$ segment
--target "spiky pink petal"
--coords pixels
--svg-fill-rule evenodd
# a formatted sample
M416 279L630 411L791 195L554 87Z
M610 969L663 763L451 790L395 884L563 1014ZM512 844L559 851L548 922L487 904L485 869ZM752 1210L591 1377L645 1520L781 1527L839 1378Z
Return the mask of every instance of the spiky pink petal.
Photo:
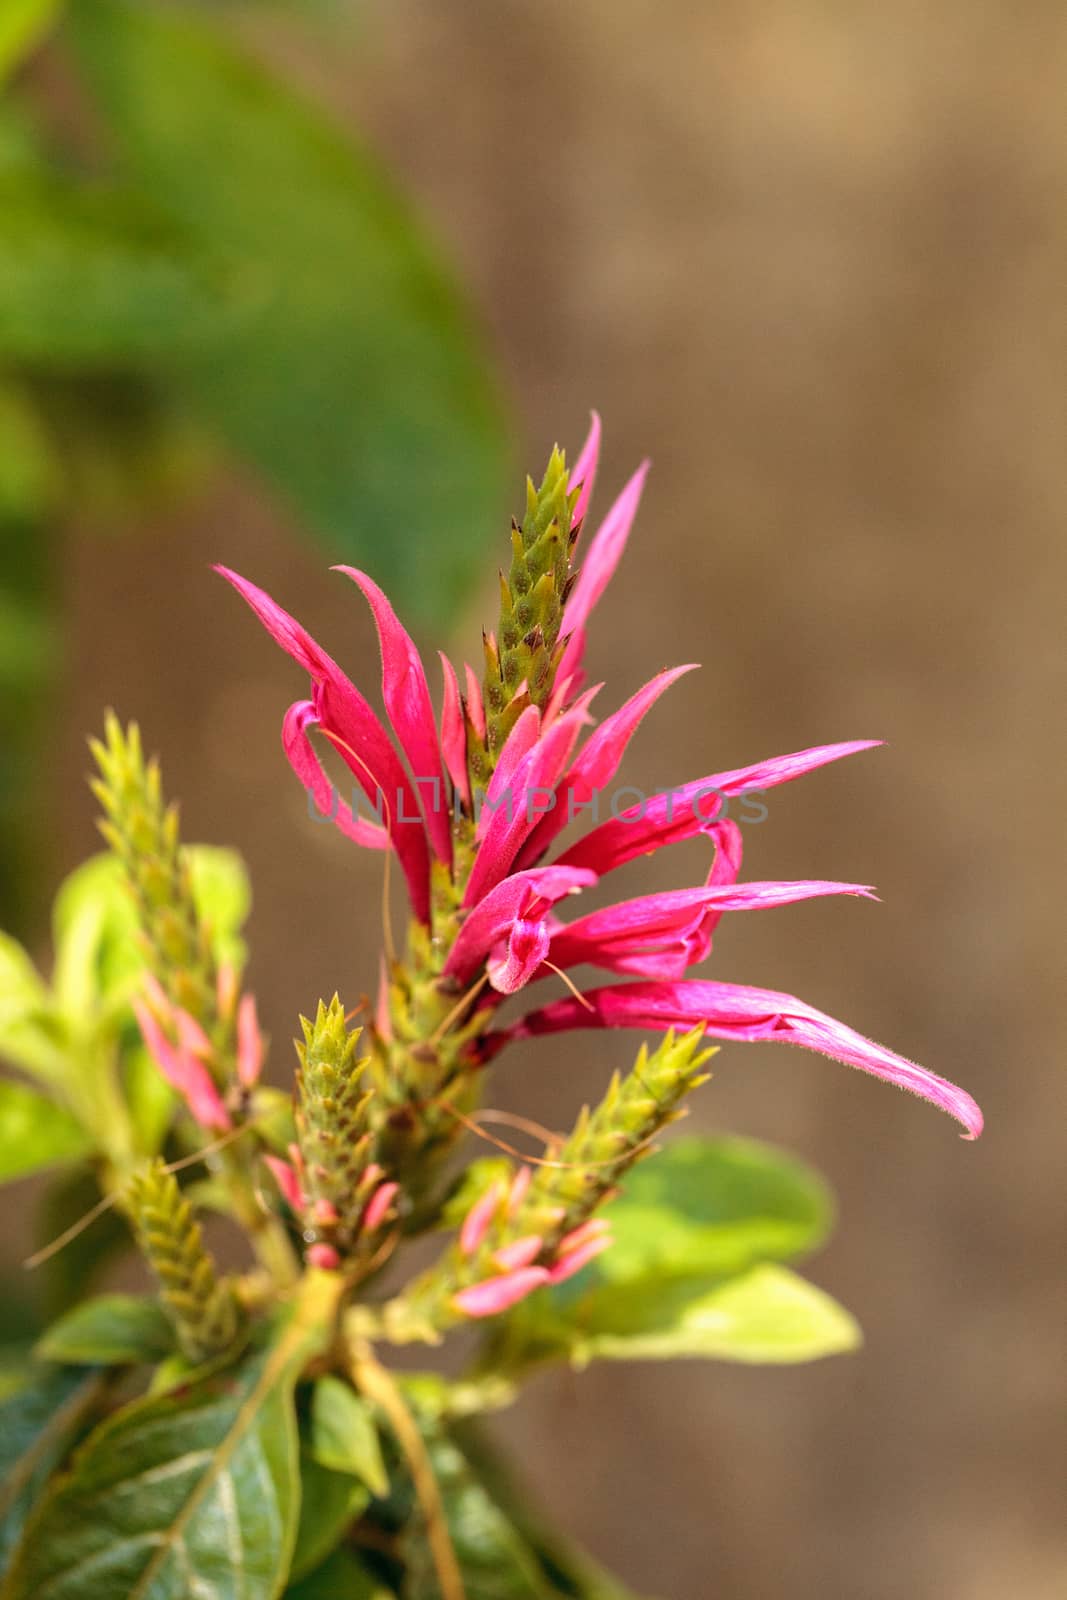
M629 743L644 717L659 698L675 681L697 667L693 662L666 670L649 681L616 711L595 728L577 754L569 770L560 782L554 808L543 816L521 852L520 865L529 865L541 856L555 837L590 804L596 794L604 792L615 776Z
M271 1172L283 1197L292 1210L299 1215L303 1211L306 1199L297 1172L291 1164L282 1159L271 1154L265 1154L263 1158L265 1164Z
M172 1020L177 1032L179 1046L184 1050L204 1061L211 1061L215 1055L215 1049L202 1027L191 1014L182 1008L175 1006L172 1011Z
M785 1042L825 1054L904 1089L937 1106L960 1122L968 1139L978 1138L983 1126L982 1112L967 1092L858 1033L851 1028L788 994L727 983L686 980L671 983L643 982L585 991L582 1003L570 998L555 1002L519 1021L507 1036L525 1036L586 1027L684 1029L703 1024L709 1036L735 1040Z
M526 1195L533 1177L533 1170L530 1166L523 1164L516 1172L510 1186L507 1201L507 1214L512 1217L516 1214Z
M601 875L641 855L708 830L709 825L718 818L725 800L777 786L852 754L880 745L880 740L842 742L813 748L709 776L639 803L594 829L561 855L560 864L589 867Z
M581 726L589 721L584 698L557 720L538 740L514 768L507 792L508 799L494 811L482 836L464 896L463 905L468 908L476 905L510 870L517 854L536 825L540 814L535 808L540 795L552 796L566 766Z
M558 930L551 942L551 961L558 967L589 964L620 972L660 978L680 978L688 967L707 956L710 948L709 913L768 908L822 896L843 895L877 898L869 886L818 880L786 882L754 882L738 885L711 885L644 896L596 911Z
M476 825L476 839L480 842L493 820L502 797L512 788L512 781L519 765L537 743L541 732L541 714L536 706L530 705L523 710L508 734L501 749L485 794L485 802ZM511 805L521 807L525 804L523 795L512 793Z
M588 435L570 477L570 488L579 490L572 517L572 524L579 524L585 519L594 488L599 461L601 438L601 420L599 414L593 409Z
M650 464L646 459L629 481L608 512L590 545L573 591L564 610L560 636L568 641L558 670L564 675L576 673L581 668L583 631L590 615L605 590L623 553L638 507Z
M543 1247L543 1238L539 1235L529 1235L504 1245L492 1255L493 1263L503 1271L510 1272L530 1265L540 1253Z
M504 1195L503 1186L498 1182L492 1182L483 1195L473 1204L463 1222L459 1238L460 1249L468 1257L473 1256L480 1247L495 1216Z
M467 808L471 806L471 791L467 760L467 732L455 669L446 655L439 651L443 675L443 696L440 741L446 768L453 785Z
M496 1278L489 1279L457 1293L452 1299L456 1308L471 1318L487 1317L503 1312L549 1281L550 1274L545 1268L528 1266Z
M236 1063L238 1080L244 1088L252 1088L258 1083L262 1070L264 1054L263 1040L259 1025L255 997L251 994L244 994L239 1004L237 1024L237 1058Z
M420 654L381 588L366 574L353 567L341 565L334 568L357 584L370 606L378 633L382 659L382 692L389 719L414 774L430 841L439 860L451 865L452 855L450 819L446 804L445 778L432 703Z
M465 681L467 693L466 700L467 711L473 727L479 738L484 741L487 727L481 685L471 666L465 663Z

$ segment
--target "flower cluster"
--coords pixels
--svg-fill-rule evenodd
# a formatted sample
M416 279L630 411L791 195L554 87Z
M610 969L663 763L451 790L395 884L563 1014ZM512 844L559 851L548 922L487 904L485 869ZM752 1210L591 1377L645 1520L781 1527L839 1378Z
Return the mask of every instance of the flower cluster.
M562 827L610 784L644 715L690 665L661 672L595 726L589 709L601 686L585 686L586 626L623 553L642 493L648 463L629 480L590 542L580 571L572 567L597 470L600 430L596 418L571 478L556 451L539 491L529 484L526 517L512 528L513 563L502 587L501 627L485 636L484 677L467 665L461 694L458 673L444 655L441 721L435 715L423 660L383 593L365 572L340 567L369 603L380 642L387 726L343 671L294 618L249 580L220 567L274 638L311 677L311 698L292 705L282 724L285 754L320 809L357 845L395 852L407 884L413 914L407 960L390 962L369 1034L400 1128L409 1104L431 1105L446 1090L459 1101L477 1069L514 1038L578 1028L701 1029L726 1040L776 1040L818 1051L921 1096L954 1116L971 1139L982 1130L981 1112L966 1092L787 993L687 976L710 953L715 928L725 911L762 909L821 895L873 895L868 885L827 881L741 882L742 831L726 813L729 797L776 786L879 743L871 739L829 744L706 776L600 823L552 857ZM567 921L562 906L635 858L695 836L707 840L713 856L703 884L633 898ZM338 800L311 741L316 729L340 755L382 821L371 821ZM584 965L632 980L571 993L539 1003L535 986ZM531 991L532 1005L520 1018L495 1028L494 1013L505 996ZM499 804L503 792L541 797L535 805ZM401 1139L393 1153L398 1168L407 1165Z

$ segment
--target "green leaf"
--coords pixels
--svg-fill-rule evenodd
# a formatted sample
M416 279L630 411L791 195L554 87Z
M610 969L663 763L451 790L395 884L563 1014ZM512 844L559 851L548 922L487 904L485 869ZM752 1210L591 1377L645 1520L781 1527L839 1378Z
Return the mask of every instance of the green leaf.
M4 223L0 236L0 355L10 361L50 371L100 369L159 360L165 352L213 345L242 305L233 280L201 241L195 241L132 193L84 187L24 170L0 172L0 205Z
M100 1376L45 1367L32 1369L28 1381L0 1402L0 1574L6 1569L30 1510L54 1469L62 1460L101 1390Z
M315 1460L331 1470L357 1476L376 1497L387 1495L389 1485L377 1429L371 1408L348 1384L333 1376L325 1376L315 1383L312 1397L309 1440L309 1449Z
M71 1017L83 1022L92 1020L102 1003L117 999L125 1001L144 965L139 945L137 914L118 859L108 851L90 857L63 880L53 906L53 939L55 950L53 987L58 1005Z
M724 1137L680 1139L637 1167L627 1177L622 1195L604 1212L612 1224L614 1245L598 1261L598 1274L613 1281L694 1273L732 1275L760 1262L791 1260L822 1245L830 1230L834 1213L831 1196L821 1177L789 1154L749 1139Z
M257 309L234 324L209 352L182 349L169 364L181 392L278 486L334 554L369 564L400 605L441 620L462 600L502 507L503 437L498 399L467 309L437 252L375 162L324 115L266 69L187 14L128 0L96 0L73 8L69 34L117 152L124 180L137 184L180 230L253 275L264 296Z
M41 1359L69 1365L114 1365L152 1363L161 1360L174 1350L174 1336L172 1326L157 1301L144 1297L117 1294L101 1296L87 1301L71 1310L50 1327L38 1342L35 1353Z
M58 1164L76 1160L88 1154L93 1145L86 1132L74 1118L54 1102L30 1087L11 1081L0 1081L0 1182L7 1182Z
M69 1471L36 1513L19 1549L4 1594L6 1600L30 1600L44 1590L52 1600L118 1600L182 1600L195 1593L219 1600L272 1600L282 1586L292 1552L299 1506L298 1449L292 1389L302 1366L323 1344L335 1297L335 1287L317 1274L305 1280L302 1301L271 1343L251 1354L242 1364L192 1383L175 1393L132 1403L104 1422L81 1447Z
M652 1360L699 1357L750 1363L782 1364L807 1361L855 1349L862 1339L857 1325L849 1313L824 1292L783 1266L763 1265L726 1280L701 1278L639 1279L622 1284L599 1282L567 1309L566 1317L549 1311L537 1325L537 1336L546 1343L554 1341L576 1367L595 1359Z
M49 1004L47 990L30 957L16 939L0 931L0 1042L8 1028L19 1025Z
M320 1566L337 1546L354 1520L371 1500L368 1489L350 1475L329 1470L302 1449L301 1456L301 1502L299 1523L289 1576L295 1580Z
M239 936L251 909L252 891L247 869L241 856L234 850L210 845L190 845L186 851L197 909L211 930L213 949L218 960L228 960L239 968L243 966L246 954L244 943Z
M354 1556L345 1551L338 1551L310 1575L286 1588L284 1600L394 1600L393 1593L379 1584Z
M12 73L42 40L58 14L60 0L4 0L3 8L0 12L0 84Z

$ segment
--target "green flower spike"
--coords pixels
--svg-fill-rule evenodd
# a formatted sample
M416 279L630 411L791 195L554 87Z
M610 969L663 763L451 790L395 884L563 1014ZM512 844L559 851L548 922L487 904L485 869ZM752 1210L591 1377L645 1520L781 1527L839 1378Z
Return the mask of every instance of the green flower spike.
M201 1229L173 1174L158 1159L129 1178L122 1196L141 1249L159 1283L162 1301L174 1325L183 1354L196 1365L222 1355L235 1342L239 1321L237 1302L230 1282L218 1278L214 1262L204 1247Z

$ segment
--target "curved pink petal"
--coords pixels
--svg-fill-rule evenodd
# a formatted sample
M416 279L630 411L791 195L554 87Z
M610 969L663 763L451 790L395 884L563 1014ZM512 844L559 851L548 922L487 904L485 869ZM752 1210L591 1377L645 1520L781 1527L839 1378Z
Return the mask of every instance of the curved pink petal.
M611 1247L613 1241L609 1233L589 1237L579 1245L560 1257L556 1263L549 1269L549 1280L553 1285L557 1285L573 1277L595 1258Z
M333 743L377 811L381 806L384 822L404 871L415 915L423 922L429 921L429 857L423 819L409 779L386 732L372 708L328 654L320 648L305 630L261 589L227 568L218 565L215 569L240 593L274 638L312 676L314 712L323 733Z
M481 840L492 821L499 798L510 785L518 765L537 742L541 732L541 714L537 707L531 704L522 711L509 732L500 751L485 794L486 803L482 807L476 823L476 839Z
M311 701L295 702L289 709L283 722L282 739L284 749L291 766L313 801L319 818L331 820L344 835L363 847L381 850L392 848L389 833L377 824L353 814L351 807L341 799L339 793L328 778L312 746L308 729L319 726L318 715Z
M205 1129L228 1131L232 1124L215 1084L203 1063L186 1048L172 1044L147 1004L138 997L131 1004L146 1047L162 1074L184 1099L192 1116Z
M465 681L467 693L466 699L467 711L472 726L480 739L484 741L487 727L481 685L470 664L465 662Z
M589 432L569 480L570 488L579 491L572 518L572 525L578 524L586 517L595 482L599 460L601 437L601 420L599 414L593 409Z
M661 978L680 978L690 965L705 958L710 948L711 914L717 919L724 911L770 908L821 896L842 895L877 898L869 886L820 880L805 880L789 882L753 882L740 885L708 885L644 896L598 910L557 930L551 942L551 961L560 968L589 963L610 970Z
M703 1025L710 1036L727 1039L781 1041L819 1052L906 1090L934 1104L958 1120L972 1140L980 1135L984 1121L979 1107L967 1092L788 994L727 983L687 980L671 983L644 982L590 990L583 995L584 1005L571 998L559 1000L521 1020L506 1036L519 1037L579 1028L599 1027L665 1030Z
M453 785L467 808L471 806L471 792L467 761L467 730L455 670L447 656L439 651L443 674L443 694L440 741L446 768Z
M551 938L550 932L544 921L519 919L510 928L506 939L491 953L487 965L490 983L497 992L506 995L515 993L532 979L548 956Z
M639 504L650 464L646 459L628 482L608 512L590 545L573 591L564 610L560 636L568 640L559 670L562 675L572 674L580 670L582 654L581 637L588 619L612 577L624 550Z
M464 921L443 969L443 974L463 984L472 978L489 952L520 916L543 913L563 898L595 884L597 876L587 870L546 866L510 875L489 892Z
M399 1184L394 1181L386 1181L377 1187L366 1204L362 1220L362 1228L368 1232L373 1231L380 1226L387 1216L395 1198L399 1192Z
M597 827L563 853L560 863L587 866L601 875L641 855L705 831L718 817L723 800L775 787L851 754L878 746L881 740L846 741L808 749L706 777L642 801Z
M445 781L434 712L421 656L383 591L368 575L353 567L340 565L335 568L356 583L369 604L378 633L382 660L382 691L388 717L414 774L430 840L437 858L450 865L452 857L450 817L445 802Z
M492 1255L493 1264L503 1271L510 1272L527 1266L534 1262L543 1249L543 1238L539 1235L527 1235L503 1246Z
M305 1196L296 1170L290 1163L271 1154L264 1154L263 1159L265 1164L271 1172L283 1197L292 1210L298 1215L304 1210Z
M504 1197L503 1186L498 1182L493 1182L470 1208L460 1230L459 1245L463 1254L469 1257L473 1256L481 1246Z

